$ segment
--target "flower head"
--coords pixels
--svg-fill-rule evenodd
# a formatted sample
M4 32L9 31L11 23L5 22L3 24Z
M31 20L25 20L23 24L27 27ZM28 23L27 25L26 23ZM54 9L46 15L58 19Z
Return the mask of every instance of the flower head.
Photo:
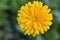
M41 34L45 34L43 33L50 29L49 25L50 27L52 23L51 20L53 19L52 14L51 12L50 14L50 10L47 5L43 5L43 3L41 2L35 1L31 2L33 3L29 2L24 6L21 7L19 11L18 9L18 15L17 20L20 28L24 33L24 34L28 35L32 35L35 36Z

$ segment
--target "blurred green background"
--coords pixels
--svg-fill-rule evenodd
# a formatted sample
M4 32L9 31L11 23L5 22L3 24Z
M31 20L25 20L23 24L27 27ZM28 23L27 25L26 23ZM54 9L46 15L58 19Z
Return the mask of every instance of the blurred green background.
M41 35L43 34L38 35L34 38L31 36L24 35L21 31L22 30L19 30L18 24L16 20L18 11L19 10L21 6L30 1L31 2L35 0L0 0L0 40L60 40L60 0L39 0L37 1L41 1L45 4L49 6L50 9L51 7L51 11L52 13L54 18L53 21L53 25L52 25L50 30L48 30L45 34Z

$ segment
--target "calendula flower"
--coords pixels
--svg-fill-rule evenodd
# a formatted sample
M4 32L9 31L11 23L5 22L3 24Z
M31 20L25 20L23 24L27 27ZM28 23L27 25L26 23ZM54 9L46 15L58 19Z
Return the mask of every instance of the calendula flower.
M35 37L35 36L41 34L45 34L43 33L50 29L49 25L50 27L52 23L51 19L52 20L53 19L52 14L50 11L50 10L47 5L43 5L43 3L38 1L34 1L32 2L33 3L29 2L24 6L21 7L19 11L18 9L18 15L17 19L19 26L19 28L25 33L23 34L30 35L31 35Z

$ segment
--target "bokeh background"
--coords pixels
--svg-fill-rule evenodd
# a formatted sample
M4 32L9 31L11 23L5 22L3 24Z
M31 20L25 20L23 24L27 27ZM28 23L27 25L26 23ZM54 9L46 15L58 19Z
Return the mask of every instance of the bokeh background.
M46 32L46 33L42 35L43 34L38 35L35 37L24 35L19 28L16 18L17 18L18 11L22 5L23 5L30 1L31 2L35 0L0 0L0 40L60 40L60 0L37 0L40 1L49 6L50 9L51 7L51 11L52 13L54 18L53 21L53 26L52 24L50 28L52 28Z

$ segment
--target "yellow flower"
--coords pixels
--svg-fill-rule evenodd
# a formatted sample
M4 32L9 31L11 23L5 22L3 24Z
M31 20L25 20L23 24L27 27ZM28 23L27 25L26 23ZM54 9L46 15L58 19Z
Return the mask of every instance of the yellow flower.
M41 2L35 1L31 2L33 3L29 2L24 6L21 7L19 11L18 9L18 15L17 19L19 26L19 28L25 33L23 34L30 35L31 35L35 37L35 36L41 34L45 34L43 33L50 29L49 25L50 27L52 23L51 20L53 19L52 14L50 11L50 10L47 5L43 5L43 3Z

